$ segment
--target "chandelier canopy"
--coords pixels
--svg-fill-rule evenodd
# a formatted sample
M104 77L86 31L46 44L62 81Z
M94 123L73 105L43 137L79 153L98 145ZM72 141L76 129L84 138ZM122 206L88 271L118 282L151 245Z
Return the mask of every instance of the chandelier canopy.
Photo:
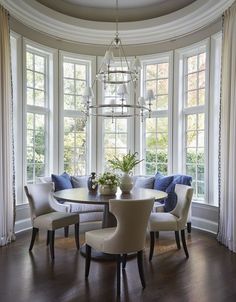
M114 38L109 45L95 79L92 85L85 88L83 96L85 101L85 113L87 117L92 115L112 118L121 118L139 116L143 119L144 114L148 113L150 117L152 101L155 97L152 89L149 89L146 93L146 98L142 97L137 98L137 81L138 83L141 67L140 59L135 56L131 62L127 59L118 31L118 0L116 0L116 32ZM97 80L103 84L104 94L109 96L103 98L105 99L100 102L93 103L94 95L93 88ZM133 92L132 102L129 96L129 91ZM105 93L108 89L109 93ZM111 95L108 94L112 91Z

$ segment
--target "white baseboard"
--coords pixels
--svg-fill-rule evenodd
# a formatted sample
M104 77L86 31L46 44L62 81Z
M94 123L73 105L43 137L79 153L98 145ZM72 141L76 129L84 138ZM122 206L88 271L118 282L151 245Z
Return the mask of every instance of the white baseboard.
M25 219L23 219L16 221L15 226L15 232L16 234L27 230L31 229L32 227L31 219L29 218Z
M197 217L192 217L191 221L192 223L193 228L199 229L202 230L215 234L217 234L218 226L218 224L219 223L208 220Z

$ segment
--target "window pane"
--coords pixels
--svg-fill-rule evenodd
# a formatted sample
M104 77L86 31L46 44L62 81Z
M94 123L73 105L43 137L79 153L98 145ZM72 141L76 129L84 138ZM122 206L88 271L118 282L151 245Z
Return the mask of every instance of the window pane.
M189 57L187 60L187 71L188 73L195 72L197 69L197 56L192 56L194 57Z
M146 78L149 79L156 79L157 77L157 65L155 64L153 65L147 65L146 70Z
M35 55L35 71L42 72L40 73L45 73L45 58L41 56L37 55Z
M163 96L159 96L158 95L157 100L156 110L167 110L168 108L168 95L161 95Z
M75 85L74 80L66 79L64 79L64 93L67 94L75 94Z
M199 70L205 70L206 68L206 53L203 53L199 55Z
M44 90L44 75L40 73L36 72L35 73L35 88L39 89Z
M35 95L35 105L38 106L44 107L46 106L45 93L44 91L35 89L34 91Z
M196 115L188 115L187 118L187 130L196 130L197 123L196 122Z
M157 83L157 87L158 85L157 90L157 94L168 94L168 80L158 80Z
M65 78L74 78L74 64L65 62L63 64L63 73Z
M128 147L127 145L128 143L127 124L127 119L124 118L120 119L115 119L112 121L113 120L109 118L105 118L104 121L104 167L107 167L107 161L115 156L121 157L122 156L128 153Z
M65 117L64 120L64 169L69 173L75 175L84 175L85 173L86 161L87 163L86 156L87 152L86 139L86 123L84 119L80 118L75 118Z
M145 138L146 154L146 174L155 174L157 170L163 173L167 175L168 165L168 117L162 117L160 118L145 118L146 128Z
M196 73L188 75L187 80L187 86L188 90L192 90L197 88L197 74Z
M80 65L76 64L75 67L75 78L78 79L86 80L86 66L84 65Z
M29 70L27 70L27 87L34 87L34 81L33 72Z
M188 91L187 94L187 106L189 107L198 105L197 104L197 90L193 90L195 91Z
M27 88L27 104L32 105L34 105L34 90L30 88Z
M198 77L199 77L198 82L199 80L199 88L204 88L205 86L205 71L201 71L203 72L199 72Z
M86 83L85 81L80 81L76 80L76 93L77 95L81 95L82 97L83 93L84 89L85 89Z
M158 78L168 78L168 74L169 64L167 63L160 63L162 64L158 64Z
M187 70L185 76L185 82L186 80L185 87L185 102L187 107L191 107L205 104L205 97L206 75L206 69L205 71L206 63L206 56L205 52L200 54L192 57L187 58Z
M33 54L29 52L26 52L26 68L29 69L33 70L33 64L34 66L33 59Z
M199 93L198 91L199 95L199 97L198 101L199 105L204 105L205 103L205 89L199 89Z
M32 183L36 181L36 178L45 174L46 160L46 142L47 138L46 133L46 126L45 115L41 114L27 113L27 132L26 130L27 137L26 150L27 172L27 180Z

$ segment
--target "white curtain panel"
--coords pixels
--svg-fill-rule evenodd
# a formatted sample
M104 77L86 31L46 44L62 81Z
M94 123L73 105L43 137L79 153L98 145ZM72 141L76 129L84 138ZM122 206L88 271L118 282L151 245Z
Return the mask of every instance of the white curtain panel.
M10 49L10 36L8 20L8 14L2 6L0 6L0 246L5 245L12 241L14 238L14 173L13 139L12 122L12 105L11 72Z
M222 83L221 104L220 141L220 218L219 225L218 240L232 251L236 252L236 1L226 12L224 15L222 61Z

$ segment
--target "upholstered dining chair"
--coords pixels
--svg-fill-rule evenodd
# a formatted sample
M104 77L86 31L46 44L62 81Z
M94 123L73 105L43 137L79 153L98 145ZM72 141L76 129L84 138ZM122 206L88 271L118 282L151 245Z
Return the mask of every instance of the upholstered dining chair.
M186 257L188 258L189 254L187 248L185 237L185 228L188 216L189 209L191 204L193 192L193 188L189 186L178 184L176 184L175 188L175 192L177 196L177 203L175 208L170 212L165 212L151 213L148 224L148 229L150 233L150 248L149 261L151 261L153 256L155 240L155 233L162 231L175 231L175 237L178 250L181 248L179 236L179 231L181 231L181 236L182 242Z
M52 193L54 189L54 185L52 182L50 183L30 184L24 187L26 195L28 199L30 207L32 226L33 226L32 233L31 241L29 251L31 251L34 245L35 239L39 229L47 230L47 243L50 247L50 252L52 261L54 258L54 243L55 231L56 229L68 227L70 225L75 224L75 241L78 250L79 248L79 214L75 213L68 213L68 207L62 205L59 210L63 211L56 211L52 208L51 204L53 203L52 199L53 199Z
M89 275L91 256L91 248L95 249L108 254L113 254L117 256L117 295L120 296L120 268L123 258L121 255L125 256L130 253L137 253L138 268L142 286L145 288L145 282L143 270L143 250L145 247L146 232L148 220L154 203L154 199L146 199L142 200L109 200L109 211L117 218L117 226L115 227L90 231L85 233L86 253L86 258L85 277L87 278Z

